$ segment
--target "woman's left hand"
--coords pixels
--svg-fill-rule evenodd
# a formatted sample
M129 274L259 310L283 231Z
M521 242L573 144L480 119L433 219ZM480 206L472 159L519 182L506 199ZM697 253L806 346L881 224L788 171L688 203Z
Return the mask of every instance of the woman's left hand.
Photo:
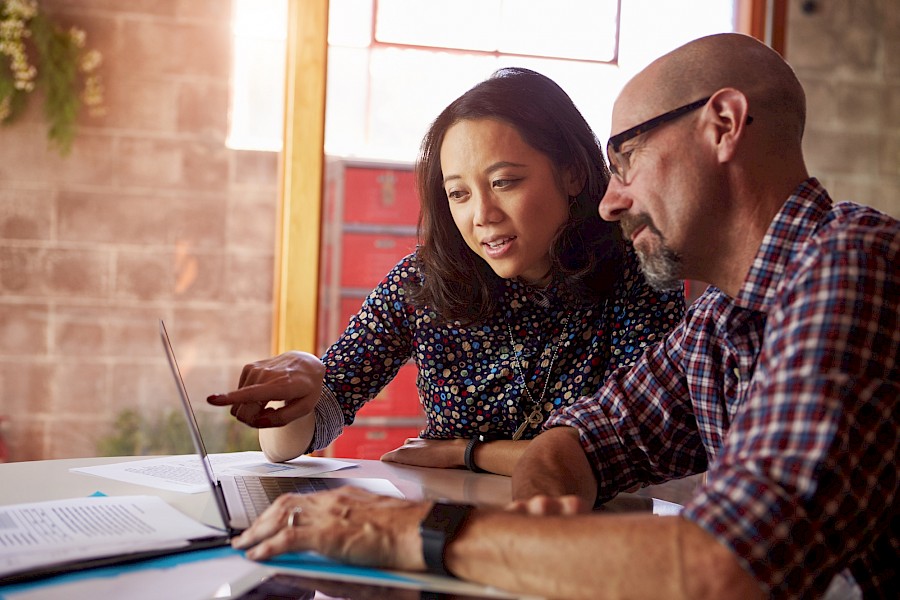
M416 466L443 468L459 468L465 466L464 458L465 450L468 440L463 438L444 440L416 438L410 438L400 447L385 454L381 457L381 461L393 462Z

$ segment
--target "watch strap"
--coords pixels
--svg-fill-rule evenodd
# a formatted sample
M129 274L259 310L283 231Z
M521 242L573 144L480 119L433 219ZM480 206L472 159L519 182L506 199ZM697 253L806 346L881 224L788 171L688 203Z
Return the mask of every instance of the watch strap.
M429 512L420 524L420 535L422 543L423 557L428 572L449 576L453 576L446 567L445 560L446 547L457 535L464 524L474 506L469 504L435 502Z
M483 435L477 435L469 440L466 446L464 454L464 463L467 469L473 472L480 473L487 472L476 465L474 458L474 450L478 444L485 441Z

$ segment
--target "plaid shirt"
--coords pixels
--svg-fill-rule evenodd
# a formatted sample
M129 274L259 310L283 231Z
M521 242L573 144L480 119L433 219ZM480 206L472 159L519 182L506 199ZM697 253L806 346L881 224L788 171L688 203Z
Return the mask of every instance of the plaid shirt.
M594 397L582 399L547 422L548 427L565 425L577 428L598 482L600 503L636 484L652 484L708 470L707 482L699 487L681 514L733 550L743 565L774 598L821 597L833 577L847 567L867 597L886 597L897 592L900 530L896 504L900 382L897 360L900 343L900 222L870 208L850 203L834 205L816 179L802 183L773 220L738 296L733 299L712 286L689 309L685 322L661 343L647 352L633 369L618 369Z

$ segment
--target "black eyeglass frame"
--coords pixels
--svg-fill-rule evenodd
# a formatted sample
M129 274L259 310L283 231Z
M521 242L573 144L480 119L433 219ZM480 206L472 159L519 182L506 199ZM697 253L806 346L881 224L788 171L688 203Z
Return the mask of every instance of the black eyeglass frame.
M710 100L711 95L679 107L650 119L609 138L607 145L607 155L610 171L625 184L625 170L615 163L623 163L619 150L622 144L661 125L673 120L687 113L702 107ZM748 125L752 118L748 117ZM617 161L612 161L615 155Z

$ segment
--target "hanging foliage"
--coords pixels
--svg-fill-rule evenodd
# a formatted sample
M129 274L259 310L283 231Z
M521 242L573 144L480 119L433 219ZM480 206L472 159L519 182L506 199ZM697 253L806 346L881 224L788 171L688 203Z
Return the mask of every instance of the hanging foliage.
M76 131L75 120L83 106L93 115L103 114L103 90L98 71L103 56L97 51L86 49L86 32L74 27L65 29L52 22L40 9L36 0L0 0L0 124L13 123L22 113L32 92L40 86L45 93L44 114L48 124L48 138L61 154L66 155L70 150Z

